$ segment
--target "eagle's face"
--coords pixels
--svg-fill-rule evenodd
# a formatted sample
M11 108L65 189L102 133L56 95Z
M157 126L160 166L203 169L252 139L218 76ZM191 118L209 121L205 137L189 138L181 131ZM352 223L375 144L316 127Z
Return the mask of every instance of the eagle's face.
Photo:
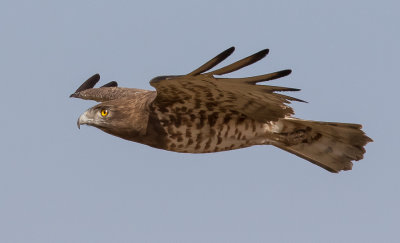
M104 128L108 127L112 124L110 121L112 118L115 112L112 106L105 106L100 104L93 107L84 112L79 118L77 122L78 128L80 128L80 125L86 125L93 126L99 128Z
M100 129L110 134L124 138L127 135L131 136L135 134L142 133L143 129L142 123L133 124L129 121L134 121L138 119L131 116L136 113L131 112L135 109L134 104L124 102L120 102L117 100L113 100L111 101L103 102L89 109L82 114L79 118L77 122L78 128L80 128L80 125L87 125L95 127Z

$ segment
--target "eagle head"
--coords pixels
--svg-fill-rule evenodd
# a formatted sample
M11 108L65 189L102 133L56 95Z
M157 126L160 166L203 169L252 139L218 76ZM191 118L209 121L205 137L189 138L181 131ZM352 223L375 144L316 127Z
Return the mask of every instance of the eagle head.
M114 100L103 102L87 110L79 117L77 123L79 129L81 125L87 125L95 127L107 133L129 140L134 140L139 135L144 135L146 132L148 117L148 112L143 112L145 107L137 106L138 102L134 102L134 100L124 99L117 99L119 100Z

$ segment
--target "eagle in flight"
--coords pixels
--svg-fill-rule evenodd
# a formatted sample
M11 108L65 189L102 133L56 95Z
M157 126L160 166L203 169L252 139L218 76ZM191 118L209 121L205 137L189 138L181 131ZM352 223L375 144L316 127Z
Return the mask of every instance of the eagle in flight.
M100 78L99 74L95 74L83 83L70 97L102 102L82 113L77 122L78 127L83 124L98 128L105 132L118 137L160 149L185 153L207 153L231 150L257 145L272 145L301 157L331 172L351 169L354 161L362 159L365 152L364 146L372 141L362 130L359 124L327 122L304 120L293 117L294 111L288 105L292 101L304 101L279 93L285 91L299 91L299 89L265 85L258 85L259 82L269 81L289 75L292 70L285 70L257 76L241 78L224 78L219 76L236 71L258 61L268 55L268 48L224 67L211 71L210 70L233 53L235 47L231 47L193 71L185 75L158 76L149 82L157 91L118 87L117 82L113 81L98 88L93 88Z

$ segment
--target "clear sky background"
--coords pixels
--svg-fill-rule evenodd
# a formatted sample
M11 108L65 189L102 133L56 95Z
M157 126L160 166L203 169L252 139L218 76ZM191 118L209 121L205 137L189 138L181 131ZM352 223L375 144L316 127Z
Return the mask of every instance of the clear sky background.
M243 1L105 1L101 0L85 1L21 1L1 0L0 5L0 72L1 87L0 144L0 242L309 242L399 242L400 216L399 102L397 98L399 90L400 21L398 1L287 1L283 0ZM332 174L300 158L270 146L258 146L234 151L203 155L181 154L158 150L111 136L91 127L76 128L76 119L95 102L67 98L83 81L98 71L102 76L101 84L116 79L121 86L152 89L147 81L158 75L188 73L231 45L238 49L228 61L234 61L265 48L270 48L270 56L253 66L232 75L236 77L261 74L288 68L293 69L293 74L270 84L301 88L296 97L307 100L308 104L293 104L297 117L317 120L360 123L375 142L367 145L365 159L355 163L352 171Z

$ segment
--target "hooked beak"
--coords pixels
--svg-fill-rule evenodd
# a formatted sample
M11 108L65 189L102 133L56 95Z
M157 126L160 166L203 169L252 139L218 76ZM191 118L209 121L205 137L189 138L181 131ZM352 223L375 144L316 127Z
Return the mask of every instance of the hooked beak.
M85 112L78 118L77 123L78 129L80 129L80 125L86 124L84 125L86 125L90 124L93 120L94 119L88 118L87 113L88 113L87 111Z

